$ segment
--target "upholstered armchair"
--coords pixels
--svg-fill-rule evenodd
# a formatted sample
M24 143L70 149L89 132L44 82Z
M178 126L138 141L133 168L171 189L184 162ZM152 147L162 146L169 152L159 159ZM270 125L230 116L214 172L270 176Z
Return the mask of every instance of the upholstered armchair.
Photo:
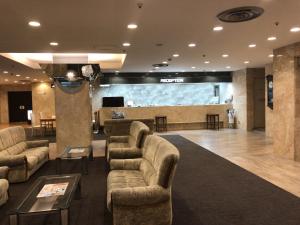
M47 140L33 141L27 141L26 138L25 131L23 127L10 127L0 131L0 166L7 166L10 168L8 174L8 179L10 183L22 182L28 180L31 175L40 168L43 164L49 160L49 143Z
M8 173L8 167L0 167L0 206L7 202L8 198L8 192L9 184L7 179Z
M114 225L172 225L172 201L171 188L173 178L179 158L179 153L176 147L161 137L150 135L146 137L144 146L142 149L142 158L132 159L112 159L110 163L111 170L108 176L107 187L107 208L112 213Z
M143 143L145 136L149 134L149 129L144 123L137 121L133 121L130 126L130 131L129 135L123 136L110 136L107 141L107 159L108 163L111 159L118 159L137 158L141 157L142 153L141 152L141 147Z

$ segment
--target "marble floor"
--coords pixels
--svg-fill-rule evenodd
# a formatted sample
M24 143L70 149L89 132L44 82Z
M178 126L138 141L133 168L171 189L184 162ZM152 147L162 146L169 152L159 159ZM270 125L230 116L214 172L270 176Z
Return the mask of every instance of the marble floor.
M288 159L282 158L277 155L273 154L273 146L272 139L265 136L265 133L261 131L248 132L239 130L227 129L217 131L208 130L188 131L179 131L169 132L166 134L178 134L222 157L257 175L283 189L299 197L300 197L300 162L296 162Z

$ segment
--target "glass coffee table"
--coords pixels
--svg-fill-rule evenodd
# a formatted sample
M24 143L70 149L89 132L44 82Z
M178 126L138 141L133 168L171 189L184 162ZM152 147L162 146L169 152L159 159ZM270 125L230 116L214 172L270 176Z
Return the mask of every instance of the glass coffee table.
M82 174L88 174L88 162L89 160L93 160L93 151L91 147L66 147L66 148L61 155L56 158L56 169L58 174L61 174L62 166L62 161L75 160L77 160L81 162L81 168Z
M20 216L33 216L39 214L50 214L59 213L60 215L61 225L69 225L69 209L71 202L76 195L77 199L81 197L81 174L72 174L70 175L59 175L43 176L38 178L30 188L29 191L15 209L12 210L9 217L10 225L19 225Z

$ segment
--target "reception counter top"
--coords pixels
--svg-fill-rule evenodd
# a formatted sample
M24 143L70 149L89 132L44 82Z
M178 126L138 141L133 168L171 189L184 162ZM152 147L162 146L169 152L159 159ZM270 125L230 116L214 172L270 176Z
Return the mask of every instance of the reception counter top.
M98 112L101 127L103 125L105 120L112 118L112 111L120 112L124 113L126 119L145 119L154 118L158 115L163 115L167 116L168 125L168 129L171 130L197 129L205 128L206 118L206 114L219 114L219 115L224 127L228 126L227 125L227 114L226 110L232 108L231 104L220 104L216 105L204 105L182 106L164 106L142 107L124 107L104 108L100 108Z

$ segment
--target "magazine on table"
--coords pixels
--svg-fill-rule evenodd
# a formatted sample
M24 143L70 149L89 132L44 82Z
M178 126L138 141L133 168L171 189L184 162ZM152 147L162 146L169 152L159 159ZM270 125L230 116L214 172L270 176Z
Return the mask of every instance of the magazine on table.
M73 148L68 152L70 153L74 153L72 154L79 153L83 153L85 150L85 148Z
M37 196L37 198L42 198L54 196L59 196L64 195L66 190L68 186L68 183L57 183L55 184L47 184L43 186L43 187Z

